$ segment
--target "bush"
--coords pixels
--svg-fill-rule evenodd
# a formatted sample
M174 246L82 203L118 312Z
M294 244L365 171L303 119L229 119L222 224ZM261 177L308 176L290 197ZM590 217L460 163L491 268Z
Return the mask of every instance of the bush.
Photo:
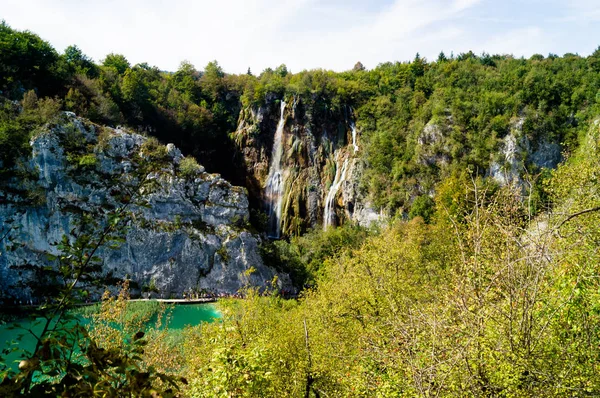
M179 172L182 177L187 178L192 178L196 176L200 171L201 167L198 163L195 158L191 157L186 157L181 160L179 167Z
M423 218L425 222L430 223L431 218L435 211L435 203L433 199L427 195L423 195L416 198L413 203L409 212L409 216L411 219L419 216Z
M26 156L30 153L29 141L33 133L41 126L54 120L59 114L62 102L56 99L48 98L39 99L33 90L24 93L23 98L20 104L23 111L19 111L19 104L15 102L4 100L0 97L0 162L3 167L7 169L12 166L19 157Z
M167 151L166 146L162 145L156 138L150 137L142 144L140 153L142 157L151 161L160 161L165 160L167 155Z
M92 154L87 154L80 157L79 160L79 166L92 168L96 166L98 162L98 160L95 154L91 153Z

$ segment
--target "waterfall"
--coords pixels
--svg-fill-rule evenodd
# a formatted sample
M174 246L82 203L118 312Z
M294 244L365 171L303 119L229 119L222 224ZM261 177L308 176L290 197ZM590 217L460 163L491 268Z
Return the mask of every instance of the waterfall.
M282 99L281 103L280 118L275 134L273 145L271 162L269 168L269 172L266 184L266 197L268 209L268 235L272 238L279 238L281 233L281 220L282 204L285 179L284 170L282 170L283 150L283 133L285 121L284 114L286 104Z
M329 226L334 225L335 219L335 198L340 187L343 182L345 181L348 163L348 158L346 158L340 170L339 165L339 159L336 159L336 172L334 180L331 186L327 195L324 212L324 230ZM341 154L339 150L337 158L339 158Z
M352 142L355 154L358 150L359 150L359 148L357 144L357 133L355 124L352 122L351 121L350 125L352 132Z

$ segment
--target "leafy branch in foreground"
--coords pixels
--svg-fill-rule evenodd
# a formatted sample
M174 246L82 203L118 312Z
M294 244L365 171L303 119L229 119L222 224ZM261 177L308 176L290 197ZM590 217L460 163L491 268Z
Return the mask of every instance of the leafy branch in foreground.
M35 347L30 351L22 349L22 360L17 371L9 368L0 373L0 396L59 396L87 397L92 396L174 396L178 387L174 379L156 371L152 366L142 370L140 355L144 353L144 332L136 333L122 348L101 348L81 324L80 319L71 310L91 297L107 276L102 273L103 254L107 250L118 248L124 241L129 225L139 217L139 209L148 206L147 196L158 187L160 174L165 165L166 159L160 151L145 153L142 145L142 150L133 157L134 164L133 171L104 180L106 197L102 204L77 207L72 212L77 220L68 235L64 235L61 241L54 244L59 254L47 253L47 257L54 262L55 266L41 266L26 264L17 268L33 271L43 278L22 286L44 291L46 300L33 315L33 325L39 328L40 332L35 332L34 327L23 330L35 338ZM160 388L155 386L160 380Z

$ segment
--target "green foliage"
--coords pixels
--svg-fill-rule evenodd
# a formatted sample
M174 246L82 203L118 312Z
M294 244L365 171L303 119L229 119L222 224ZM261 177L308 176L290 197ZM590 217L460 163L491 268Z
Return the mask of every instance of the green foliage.
M226 246L221 246L216 252L222 260L225 264L226 263L230 260L230 256L227 250Z
M154 137L151 137L145 140L140 149L140 153L142 157L146 159L150 162L165 162L167 159L167 150L166 146L162 144Z
M2 171L8 173L19 157L25 156L30 153L29 140L41 126L54 120L58 117L61 104L59 100L48 98L39 99L33 90L26 91L21 102L21 110L19 110L18 105L13 102L0 98L0 160L4 165Z
M94 78L98 77L99 71L98 66L94 64L93 60L84 54L75 44L66 48L63 56L68 66L70 74L78 74L85 75L89 77Z
M173 89L186 96L186 100L194 103L200 100L201 96L201 90L198 81L200 77L200 73L196 70L192 64L186 61L182 62L178 71L172 76L173 85Z
M374 232L358 226L344 225L337 228L310 231L302 236L292 237L289 243L283 240L272 242L265 242L261 247L262 256L266 264L290 275L295 286L300 289L307 284L313 284L322 270L324 262L329 258L343 255L344 253L360 246L368 235Z
M111 54L95 69L77 47L70 47L62 57L33 33L16 31L0 24L0 87L3 96L0 111L0 156L5 170L27 153L30 135L57 115L63 96L65 107L98 122L126 123L178 144L188 155L179 167L182 175L192 176L199 169L191 156L237 183L245 183L231 157L230 133L235 130L242 107L276 107L276 99L294 98L316 125L330 117L346 117L350 105L361 136L361 154L369 167L362 183L376 206L414 218L373 234L349 225L263 245L264 262L290 274L297 287L306 287L298 301L285 301L274 292L243 291L244 301L222 301L223 322L188 330L180 350L140 351L144 341L115 349L101 347L83 330L71 327L65 311L89 293L88 281L96 281L102 260L94 252L101 245L117 246L132 215L122 207L110 213L80 214L81 225L58 244L57 268L40 271L46 294L56 299L46 307L46 328L17 374L4 371L0 395L23 393L90 395L92 386L110 397L119 389L133 395L151 394L150 389L169 382L152 369L170 354L175 358L170 364L191 381L185 392L192 396L477 396L529 397L542 396L595 396L600 394L599 282L600 200L596 184L600 173L597 124L585 131L597 114L600 87L598 51L586 58L571 54L526 59L469 52L449 57L442 53L434 63L417 56L409 63L384 63L369 71L359 64L351 71L341 73L319 70L292 73L283 65L258 75L227 75L215 61L200 72L186 62L172 75L142 64L132 67L124 56ZM545 141L561 143L571 156L556 172L541 171L526 158L527 185L523 192L497 186L485 176L503 138L517 132L535 148ZM160 170L168 159L165 145L148 138L135 160L141 177L128 180L149 183L142 174ZM95 161L81 132L66 130L65 145L80 165L92 169ZM303 192L295 188L289 207L294 217L289 230L301 230L299 205ZM140 187L121 181L123 204L135 202ZM71 361L76 340L84 363ZM294 145L294 159L301 161L301 143ZM120 342L136 338L132 328L128 336L118 335ZM251 139L260 144L261 132L254 130ZM552 213L540 213L551 205Z
M36 88L44 95L54 95L53 90L57 89L62 82L58 69L59 55L48 43L29 31L20 32L12 29L2 20L0 26L0 90L4 96L14 99L20 99L24 91Z
M142 292L145 293L159 293L159 290L157 286L156 285L156 281L153 277L153 279L151 279L149 284L142 287Z
M98 160L95 154L92 153L81 156L79 159L79 166L81 166L85 168L91 168L95 167L98 163Z
M84 115L86 111L87 107L87 100L83 94L76 88L70 88L65 97L65 105L66 109L80 115Z
M200 165L198 163L195 158L191 157L184 157L181 161L179 165L179 173L182 177L187 178L195 178L198 174L201 169Z
M316 120L348 117L347 108L352 107L361 137L361 154L369 166L362 182L374 204L391 214L408 212L414 199L430 192L457 169L469 168L479 175L485 175L502 139L509 133L519 118L524 117L523 132L533 148L543 140L564 144L567 150L575 149L580 129L596 112L600 81L596 75L598 68L597 54L586 58L573 55L543 57L534 55L528 60L482 53L481 57L471 52L449 57L441 53L436 62L429 62L418 54L408 63L383 63L368 72L359 62L352 71L340 73L318 70L291 73L285 65L264 70L259 76L226 74L216 61L210 62L201 72L188 62L183 62L176 73L164 73L143 63L133 66L121 54L109 54L98 67L75 46L69 46L61 57L46 43L31 33L13 30L4 23L2 27L2 58L4 96L18 100L27 89L35 89L40 96L60 96L66 108L97 122L128 125L147 131L166 142L174 142L186 155L193 156L209 169L220 173L235 184L245 185L245 176L239 173L241 156L224 156L235 152L230 133L235 130L242 107L271 106L273 99L294 97ZM423 139L423 129L428 125L443 126L443 133L432 142ZM528 159L525 165L532 176L538 174ZM252 145L263 145L258 134Z
M573 390L592 397L600 391L597 361L600 338L597 328L597 250L600 201L594 183L598 169L598 129L595 125L584 149L558 170L546 189L560 207L560 212L530 223L525 216L527 209L514 191L487 186L477 179L466 180L462 190L466 198L459 217L446 213L427 226L420 218L398 223L377 235L363 239L364 244L353 250L335 253L324 261L315 288L305 292L302 299L292 302L246 290L244 301L221 302L222 322L188 332L185 341L186 374L190 384L186 392L192 396L214 397L223 395L246 396L434 396L504 396L508 397L573 396Z
M435 203L431 197L427 195L423 195L418 197L414 200L409 213L409 218L422 217L424 221L428 223L433 215L434 211Z
M196 329L189 330L184 339L183 356L188 359L185 372L190 382L184 393L193 396L203 397L236 396L242 397L265 396L298 395L304 386L291 384L284 386L291 380L284 376L297 372L294 365L304 364L303 347L295 341L295 337L301 337L302 333L295 333L296 319L287 318L289 323L283 324L284 318L278 316L272 317L268 315L272 310L281 311L281 315L293 315L294 303L283 301L274 296L262 297L255 289L244 290L245 298L242 302L224 301L220 303L221 313L226 322L204 325L201 330ZM286 345L289 349L290 356L281 356L282 350ZM275 334L276 327L280 327L281 339ZM297 332L302 331L301 322ZM260 329L268 333L263 334Z
M151 141L146 147L147 154L134 157L137 167L126 175L120 175L106 182L97 177L97 182L106 184L117 205L108 209L100 204L70 210L76 225L59 242L51 243L55 247L53 252L43 253L53 265L26 264L14 266L19 272L33 274L33 278L20 282L20 288L28 290L36 297L42 297L46 300L34 315L41 331L25 330L36 338L34 350L21 352L22 361L17 372L0 362L0 396L75 396L79 397L100 396L175 396L179 382L150 366L144 366L140 356L146 354L144 334L127 330L126 343L116 346L101 346L98 337L91 335L80 325L70 310L79 303L87 300L98 287L110 282L111 275L106 275L102 269L103 259L100 252L121 247L128 227L137 214L133 208L147 205L145 195L153 191L155 180L147 177L160 173L164 165L158 157L163 156L155 143ZM65 144L73 151L87 147L85 135L76 127L63 132ZM80 165L89 167L97 162L93 154L83 154L79 159ZM37 101L29 94L24 101L28 108Z
M284 78L286 77L289 72L285 64L283 64L281 65L275 69L274 73Z
M114 68L118 74L122 75L130 68L130 64L124 55L111 53L106 56L102 63L104 67L110 68Z

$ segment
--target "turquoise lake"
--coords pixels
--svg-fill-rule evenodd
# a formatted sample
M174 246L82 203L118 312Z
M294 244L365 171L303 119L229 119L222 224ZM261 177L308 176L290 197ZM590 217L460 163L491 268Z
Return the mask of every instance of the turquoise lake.
M215 305L211 304L185 304L169 306L169 312L168 323L161 328L167 327L171 330L175 331L180 330L188 326L195 326L205 322L212 322L221 316ZM17 347L32 350L35 346L35 338L24 329L30 328L34 333L39 334L42 330L42 323L34 321L30 319L22 319L12 324L0 325L0 349L6 348L10 342L17 339L20 335L24 335ZM16 365L23 355L20 351L5 357L5 363L12 365L16 370ZM80 322L85 325L89 324L89 319L85 318L80 318ZM148 322L149 326L153 326L156 319L155 317ZM20 324L20 328L11 329L9 325Z

